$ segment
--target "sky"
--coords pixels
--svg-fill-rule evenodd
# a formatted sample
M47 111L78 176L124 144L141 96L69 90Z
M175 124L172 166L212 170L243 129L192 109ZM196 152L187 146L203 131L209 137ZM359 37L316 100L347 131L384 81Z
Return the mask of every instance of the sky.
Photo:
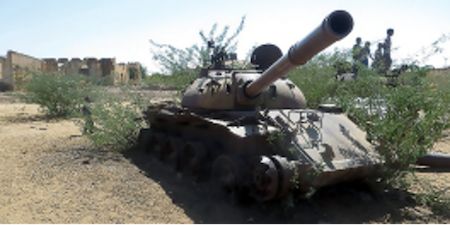
M139 62L145 66L150 73L160 71L158 64L152 60L150 39L161 44L170 44L179 48L186 48L202 42L198 31L209 32L213 24L217 23L220 32L226 24L230 26L230 31L234 31L239 25L242 17L246 16L244 28L238 37L238 59L244 59L251 48L256 45L269 43L277 45L285 54L289 47L305 37L322 22L325 17L335 10L345 10L352 15L354 22L353 31L345 38L329 47L325 51L351 48L355 42L356 37L361 37L363 42L370 41L372 54L376 49L376 44L385 38L387 28L394 28L392 57L395 65L402 63L409 59L419 60L422 65L431 65L437 68L450 67L450 0L381 0L375 1L355 0L275 0L228 0L224 1L204 0L187 1L183 0L84 0L68 1L46 0L0 0L0 56L5 56L9 49L38 58L116 58L116 62ZM438 46L444 50L435 54L426 61L422 61L424 55L423 51L430 52L432 44L442 37L447 37L445 41L440 41Z

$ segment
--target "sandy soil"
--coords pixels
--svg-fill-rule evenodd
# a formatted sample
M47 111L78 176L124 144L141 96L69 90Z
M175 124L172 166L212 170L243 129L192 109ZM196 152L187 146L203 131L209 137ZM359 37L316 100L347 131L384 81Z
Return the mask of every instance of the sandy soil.
M288 207L285 201L234 205L228 196L208 182L197 184L188 177L178 175L170 169L140 152L129 152L124 154L97 150L91 146L71 120L46 121L38 111L38 106L20 103L14 98L0 92L0 223L450 223L450 216L434 215L429 208L414 201L410 193L389 189L384 189L370 183L361 181L324 188L319 191L310 199L300 199L300 195L293 196L296 201L294 207ZM420 179L443 188L449 187L450 179L450 171L433 170L426 169L418 173ZM445 138L437 144L433 152L450 153L450 131ZM416 184L411 190L416 193L419 189ZM166 97L162 91L155 94Z

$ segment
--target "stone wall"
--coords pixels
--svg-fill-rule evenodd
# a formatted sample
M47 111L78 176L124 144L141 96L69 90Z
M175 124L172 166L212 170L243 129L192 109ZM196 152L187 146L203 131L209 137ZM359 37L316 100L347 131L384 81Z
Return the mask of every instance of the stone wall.
M130 82L134 84L140 84L141 82L141 75L140 64L136 62L132 62L134 63L128 63L129 77Z
M107 85L130 84L141 84L140 67L140 63L122 63L116 64L115 58L103 58L99 59L90 57L82 59L78 58L73 58L70 60L67 58L49 58L39 59L12 51L8 51L7 57L0 57L0 80L11 85L15 88L20 85L25 78L26 70L56 72L66 75L82 74L103 79ZM131 67L139 75L130 80L130 71Z
M128 83L129 81L129 71L127 65L124 63L118 63L120 64L116 64L114 72L115 72L114 86L115 85Z
M99 62L96 58L84 58L84 62L88 69L88 74L86 75L93 77L101 77L101 73L102 74Z
M41 68L42 70L50 72L57 72L58 70L58 63L56 59L52 58L47 58L49 59L43 59L42 65Z
M2 81L12 86L13 89L20 89L24 83L29 77L27 77L27 70L34 71L41 71L43 61L39 59L20 53L12 51L8 51L6 59L4 59L4 63L2 63Z
M4 57L0 57L0 83L3 79L3 74L2 74L4 63L5 65L6 58Z
M101 58L99 61L99 65L101 73L100 75L101 77L104 81L106 85L116 85L115 82L115 78L114 69L116 64L114 58Z

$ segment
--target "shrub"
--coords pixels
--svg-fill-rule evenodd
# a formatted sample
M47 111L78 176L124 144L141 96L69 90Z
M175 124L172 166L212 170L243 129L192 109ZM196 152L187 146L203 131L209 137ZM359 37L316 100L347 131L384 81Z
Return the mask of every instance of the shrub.
M425 154L441 136L443 130L449 128L448 119L446 115L450 100L448 91L442 91L446 88L434 89L426 78L429 68L409 65L410 71L402 74L396 83L400 85L396 87L387 86L385 78L365 67L359 68L357 79L345 82L340 82L335 79L336 69L334 65L339 62L347 61L349 53L336 51L332 54L324 53L315 57L303 66L295 69L289 75L290 79L302 90L307 100L309 108L315 108L320 104L329 101L340 105L360 127L367 132L368 138L377 146L385 161L384 171L386 181L400 176L401 171L405 170L412 163Z
M450 203L450 198L446 193L450 188L448 187L444 188L440 188L429 184L429 183L422 182L416 178L416 182L420 182L422 187L425 189L423 193L417 194L415 197L418 201L424 204L429 206L433 212L434 213L444 215L450 215L449 207Z
M201 69L196 69L192 70L188 70L176 72L172 75L154 74L144 80L145 84L150 85L172 87L176 88L179 92L184 92L191 82L199 76L200 70Z
M18 95L20 99L24 100L25 102L39 104L42 111L51 117L67 117L76 115L80 109L80 105L84 102L84 97L92 93L91 82L92 84L92 79L82 75L69 75L63 76L57 73L39 72L27 72L32 76L25 86L25 93Z
M92 142L94 146L108 150L119 151L127 150L133 147L136 143L139 130L142 128L141 122L142 112L145 106L139 94L133 94L122 87L120 95L111 95L105 90L103 88L89 106L90 115L83 115L84 120L79 120L75 123L83 130L89 125L89 120L93 121L94 127L91 132L86 132L84 133Z
M400 85L394 88L385 86L383 82L374 80L373 77L360 77L355 81L343 84L338 87L334 101L343 107L350 116L367 132L368 138L377 146L385 161L384 172L384 179L389 180L398 177L402 171L406 169L420 157L426 154L436 141L440 140L443 130L449 128L448 118L446 114L449 104L449 95L436 89L430 89L428 83L424 81L424 71L419 69L404 76L407 85Z
M307 101L308 108L317 108L319 104L323 103L333 95L337 85L335 77L336 73L334 66L337 62L346 61L348 53L343 52L336 50L333 54L323 53L314 57L304 65L296 68L288 74L288 78L292 80L302 91Z

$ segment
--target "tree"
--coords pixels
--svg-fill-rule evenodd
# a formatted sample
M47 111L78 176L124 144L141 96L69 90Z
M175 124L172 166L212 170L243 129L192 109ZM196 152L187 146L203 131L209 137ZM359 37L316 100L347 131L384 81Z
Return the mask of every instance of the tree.
M147 77L147 68L141 65L140 64L140 68L141 78L144 79Z
M195 44L184 49L180 49L168 44L159 44L152 40L149 40L152 46L151 51L153 55L153 59L159 63L164 73L174 74L189 68L202 67L208 66L210 64L209 59L211 53L211 49L207 47L208 45L208 41L213 40L217 46L225 47L226 52L230 53L235 52L238 42L236 39L242 30L245 22L245 16L243 16L240 24L234 33L229 37L227 38L230 27L226 25L219 35L216 35L217 27L217 22L213 25L207 37L202 29L199 33L202 40L202 44Z

